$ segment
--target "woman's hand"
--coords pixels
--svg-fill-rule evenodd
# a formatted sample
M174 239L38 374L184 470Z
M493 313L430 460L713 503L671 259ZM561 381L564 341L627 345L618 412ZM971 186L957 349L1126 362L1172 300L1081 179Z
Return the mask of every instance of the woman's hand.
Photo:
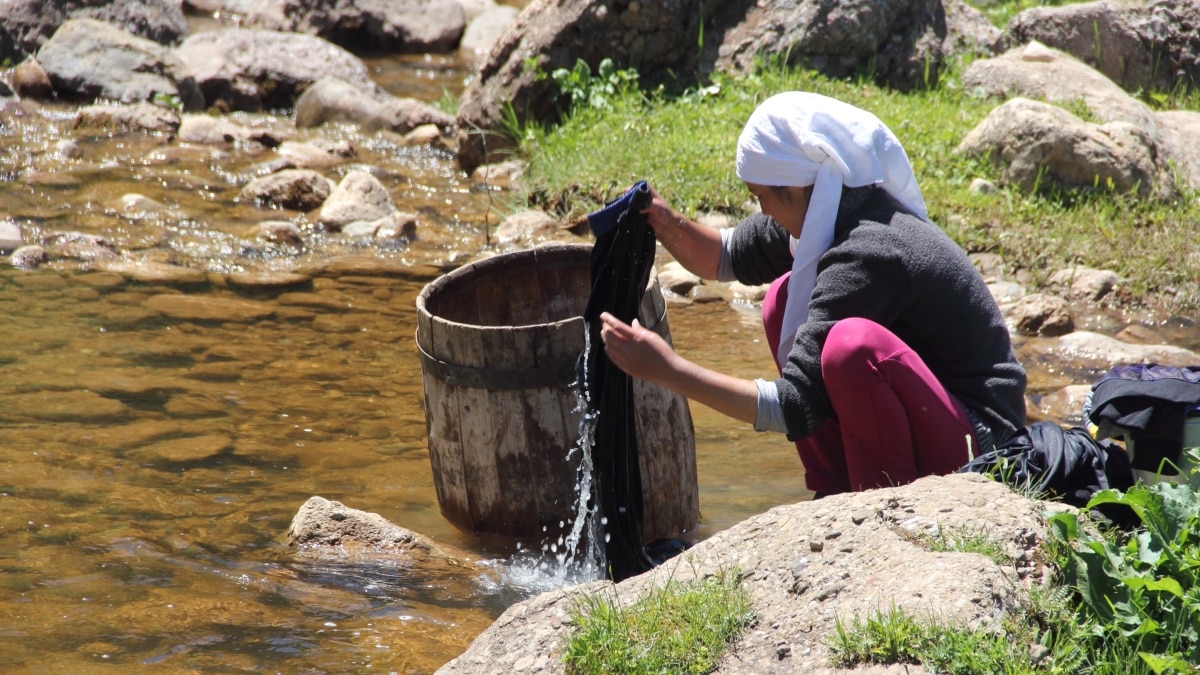
M624 323L608 312L600 314L602 325L600 334L604 344L605 352L612 363L626 373L637 378L661 384L668 379L672 371L672 362L678 356L660 335L643 327L634 319L632 325Z
M731 417L752 424L756 422L758 389L754 382L725 375L698 366L675 353L661 336L639 325L636 320L630 326L605 311L600 317L602 322L601 335L608 358L619 368L631 376L658 384L685 397L695 400Z
M653 187L649 186L651 197L651 203L640 212L647 217L647 221L660 240L665 236L670 237L673 233L673 229L678 229L681 221L685 220L682 215L675 211L668 203Z

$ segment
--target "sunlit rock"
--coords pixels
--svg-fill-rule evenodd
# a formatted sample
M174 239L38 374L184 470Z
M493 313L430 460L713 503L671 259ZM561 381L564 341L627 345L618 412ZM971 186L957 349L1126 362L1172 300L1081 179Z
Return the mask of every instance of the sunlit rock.
M239 195L238 200L253 202L261 206L291 209L305 212L314 210L326 202L333 192L332 182L316 171L305 169L288 169L256 179L244 187Z
M218 106L231 111L254 111L293 108L299 95L322 77L336 77L366 91L381 92L372 80L365 64L358 57L322 38L294 33L228 28L223 30L198 32L191 35L174 51L192 72L209 106Z
M88 106L80 109L75 117L74 125L76 129L100 129L113 132L140 132L173 134L179 127L180 119L179 114L172 109L147 103L139 103L130 105L119 105L101 104Z
M480 60L484 59L502 35L513 24L520 12L518 8L506 5L496 5L487 9L469 21L460 41L459 46L460 53L469 58Z
M660 285L665 289L680 295L687 295L693 288L702 282L701 278L688 270L680 263L676 261L672 261L663 265L657 272Z
M1041 397L1036 406L1036 411L1045 419L1057 422L1061 425L1072 426L1082 426L1086 424L1083 414L1083 406L1091 391L1091 384L1070 385Z
M447 131L455 124L453 117L420 100L375 93L337 78L323 78L307 89L296 102L295 122L298 128L316 127L329 122L343 121L355 123L370 132L384 130L405 134L420 126L432 124Z
M286 534L287 545L315 554L334 554L366 551L396 556L414 565L473 567L473 561L463 554L443 547L427 537L392 523L378 514L350 508L339 502L313 495L303 504L293 518Z
M123 261L105 261L97 263L97 270L119 273L134 281L145 283L171 285L183 285L202 284L208 282L208 275L204 270L157 262Z
M765 297L770 284L756 285L747 285L737 281L728 283L727 288L730 301L736 303L750 303L754 304L761 303Z
M10 220L0 220L0 253L8 253L24 245L24 240L20 226Z
M272 243L300 246L304 243L302 231L295 223L288 221L270 220L261 222L251 228L248 233L251 238L255 238Z
M26 245L20 247L13 251L10 257L10 264L14 267L26 269L33 269L44 263L47 259L47 254L44 248L39 245Z
M344 142L337 143L329 142L322 145L319 138L309 143L290 141L285 141L275 150L279 156L288 160L297 168L319 169L340 164L346 160L355 156L354 149Z
M245 322L261 319L271 316L275 310L271 303L220 296L165 294L151 297L145 303L146 307L171 318L200 321Z
M86 422L103 421L108 422L129 417L131 411L124 403L89 391L74 389L65 391L44 391L7 395L0 395L0 409L4 410L5 418L10 422L19 422L23 420L34 420L60 422Z
M51 98L55 92L49 76L35 59L31 58L23 61L12 70L10 77L13 88L20 97L38 100L43 100Z
M1094 301L1100 300L1107 295L1118 285L1120 278L1115 272L1108 270L1102 270L1080 266L1055 271L1050 277L1047 282L1049 286L1066 289L1068 298L1073 300Z
M155 374L156 371L140 371L129 369L119 369L97 368L80 373L76 381L79 388L114 398L121 398L133 396L163 396L167 394L185 390L175 379L164 375Z
M324 226L335 231L356 220L374 221L394 213L398 210L386 188L373 176L364 172L353 172L346 175L332 192L321 208L318 219Z
M1042 293L1033 293L1024 296L1015 302L1008 313L1017 332L1027 335L1057 336L1066 334L1074 330L1074 320L1069 306L1066 300L1058 296Z
M155 42L130 34L111 24L93 19L81 18L66 21L37 52L38 61L48 74L60 99L71 100L95 100L104 99L127 102L164 100L184 110L200 110L204 104L204 98L190 70L173 50Z
M230 437L218 434L204 435L173 439L155 442L128 450L125 454L125 458L145 462L150 461L185 462L202 460L233 449L233 442Z
M500 162L481 165L474 170L471 175L472 181L477 184L483 184L502 189L514 189L525 170L525 163L519 160L507 160Z
M306 285L312 282L310 276L293 272L273 271L264 272L236 272L225 275L225 280L229 285L250 288L277 288Z

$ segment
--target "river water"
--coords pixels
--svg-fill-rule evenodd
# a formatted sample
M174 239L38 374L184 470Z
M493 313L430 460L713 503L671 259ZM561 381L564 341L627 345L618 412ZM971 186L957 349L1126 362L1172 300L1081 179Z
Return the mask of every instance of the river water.
M420 368L414 341L416 298L424 284L490 247L485 224L501 210L502 197L471 185L445 150L403 147L396 139L337 126L297 132L286 115L229 115L236 122L296 138L344 141L358 156L324 169L335 180L356 166L371 165L400 208L421 215L417 241L383 248L320 232L308 214L265 210L234 200L242 183L275 153L257 146L190 146L147 134L106 134L73 129L75 107L32 105L30 114L0 117L0 216L22 226L26 241L58 241L62 231L105 237L131 262L168 263L206 272L201 278L185 279L94 269L77 261L51 263L31 272L0 263L0 603L0 671L7 673L120 671L431 672L461 652L504 608L536 590L503 575L514 543L462 533L439 514L426 442ZM779 436L759 434L693 403L701 515L697 541L772 506L809 498L794 448ZM485 561L482 573L431 576L399 564L312 559L285 547L284 534L296 510L314 494L374 513ZM773 372L756 309L720 301L670 304L671 333L678 351L704 365L747 378ZM394 93L432 101L460 94L470 67L456 58L423 56L370 61L376 81ZM1043 393L1094 376L1087 368L1029 356L1031 379ZM303 249L267 244L246 233L265 219L290 220L306 234ZM302 271L303 281L262 276L283 271ZM1106 319L1101 326L1115 333L1121 322ZM1181 341L1198 343L1194 328Z

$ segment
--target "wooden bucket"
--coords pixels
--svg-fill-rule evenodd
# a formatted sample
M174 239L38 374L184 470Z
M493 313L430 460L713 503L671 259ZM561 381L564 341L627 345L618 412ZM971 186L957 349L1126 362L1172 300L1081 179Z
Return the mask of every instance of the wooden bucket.
M553 244L481 260L458 269L428 284L417 297L418 323L416 342L420 351L429 451L441 513L456 525L472 532L553 539L569 531L576 514L579 423L582 412L574 388L576 361L585 346L584 312L590 289L590 245ZM643 534L646 542L665 537L679 538L697 525L699 514L693 424L686 399L661 387L635 380L634 390L644 502ZM651 275L638 320L670 341L665 305L656 275Z

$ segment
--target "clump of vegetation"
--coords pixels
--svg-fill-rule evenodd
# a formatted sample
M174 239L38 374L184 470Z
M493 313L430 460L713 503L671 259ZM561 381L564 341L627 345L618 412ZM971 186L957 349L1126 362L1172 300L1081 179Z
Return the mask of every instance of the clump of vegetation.
M568 674L703 673L711 671L727 647L753 619L748 595L741 586L737 572L728 572L688 584L672 580L628 607L622 607L616 599L597 594L581 596L570 617L575 629L564 651L564 660Z

